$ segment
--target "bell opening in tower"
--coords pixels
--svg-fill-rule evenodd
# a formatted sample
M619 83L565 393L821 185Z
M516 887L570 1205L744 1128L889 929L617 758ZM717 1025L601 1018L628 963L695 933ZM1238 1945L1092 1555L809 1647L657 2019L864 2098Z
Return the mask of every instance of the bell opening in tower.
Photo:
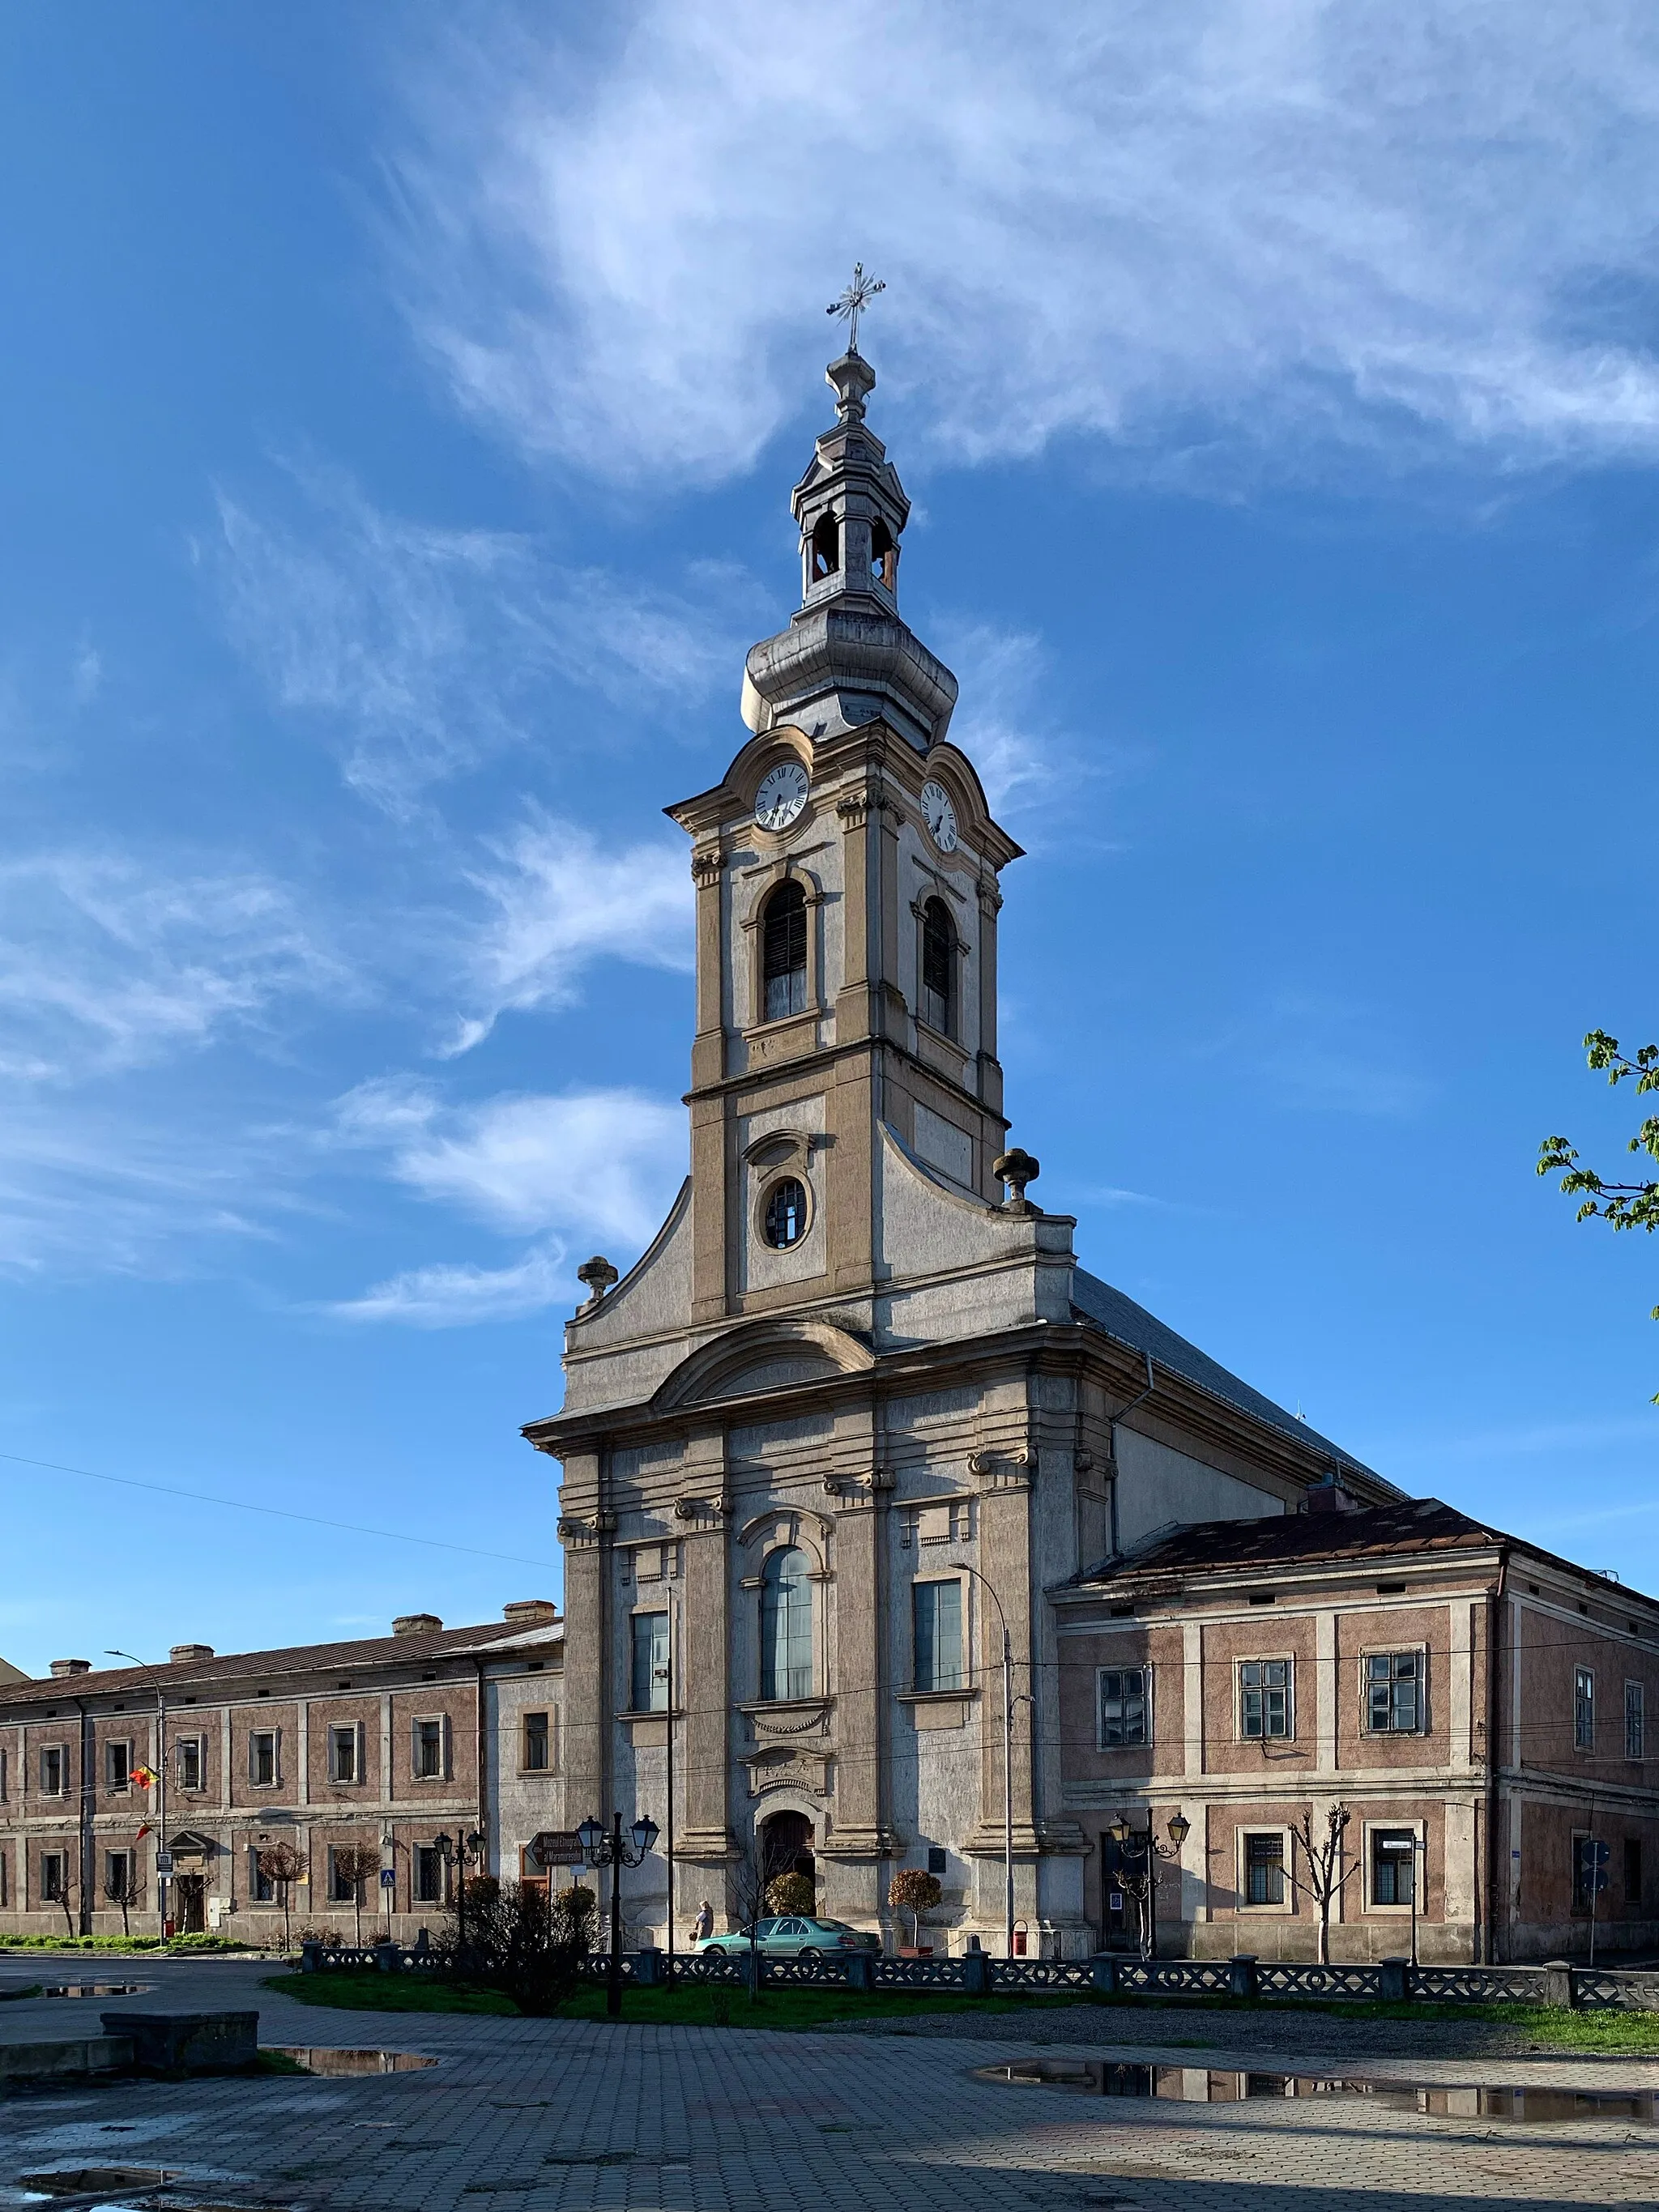
M816 582L837 573L841 566L840 531L836 515L828 511L820 517L812 532L811 544L811 579Z
M807 945L805 891L798 882L787 881L774 892L766 907L763 937L763 1018L769 1022L805 1012L806 1006Z

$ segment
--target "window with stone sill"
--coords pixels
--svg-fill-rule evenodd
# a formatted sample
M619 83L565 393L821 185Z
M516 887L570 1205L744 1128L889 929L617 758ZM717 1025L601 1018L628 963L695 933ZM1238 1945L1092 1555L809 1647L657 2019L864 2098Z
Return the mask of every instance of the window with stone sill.
M105 1787L112 1791L126 1791L131 1782L132 1746L130 1741L106 1739L105 1744Z
M933 896L925 902L921 920L921 1011L924 1023L947 1037L955 1034L957 944L955 928L944 900Z
M1292 1735L1291 1662L1288 1658L1245 1660L1238 1662L1238 1707L1240 1735L1248 1740L1287 1740Z
M40 1861L40 1895L43 1904L59 1904L64 1897L66 1858L62 1853L47 1852L41 1855Z
M337 1784L357 1784L363 1780L360 1752L360 1730L355 1723L330 1727L328 1743L328 1771L331 1783Z
M1420 1650L1401 1652L1367 1654L1364 1661L1366 1696L1365 1728L1371 1734L1420 1733L1425 1726L1425 1656Z
M1645 1755L1644 1685L1638 1681L1626 1680L1625 1686L1625 1754L1627 1759L1641 1760Z
M522 1771L528 1772L543 1772L550 1770L551 1763L551 1737L549 1712L545 1711L527 1712L523 1718Z
M40 1789L43 1796L62 1796L65 1792L67 1761L66 1747L52 1746L41 1748L39 1759Z
M1282 1906L1286 1900L1285 1838L1281 1830L1247 1832L1243 1838L1245 1905L1260 1907Z
M277 1732L273 1730L253 1731L249 1737L249 1782L252 1787L274 1787L278 1784L279 1774Z
M805 891L799 882L790 878L776 887L767 902L762 926L763 1020L770 1022L805 1012L807 1003L807 922Z
M1575 1749L1592 1752L1595 1746L1595 1678L1593 1671L1585 1668L1577 1668L1574 1676L1573 1721Z
M761 1577L761 1699L766 1701L805 1698L812 1694L812 1596L806 1554L793 1546L768 1554Z
M179 1789L185 1792L199 1792L204 1788L205 1740L199 1736L185 1736L178 1739L175 1747Z
M1098 1746L1102 1750L1146 1747L1151 1743L1151 1668L1146 1665L1098 1669Z
M913 1584L914 1689L921 1693L961 1690L967 1686L963 1645L963 1585L959 1577Z

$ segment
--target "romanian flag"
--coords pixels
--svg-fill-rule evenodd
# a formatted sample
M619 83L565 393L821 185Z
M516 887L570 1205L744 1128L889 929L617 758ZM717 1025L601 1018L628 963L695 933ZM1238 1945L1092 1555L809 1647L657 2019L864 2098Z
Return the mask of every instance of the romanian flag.
M156 1787L159 1778L155 1771L144 1765L137 1765L131 1771L131 1778L140 1787L147 1790Z
M151 1825L147 1822L141 1826L137 1833L136 1840L141 1842L153 1832Z

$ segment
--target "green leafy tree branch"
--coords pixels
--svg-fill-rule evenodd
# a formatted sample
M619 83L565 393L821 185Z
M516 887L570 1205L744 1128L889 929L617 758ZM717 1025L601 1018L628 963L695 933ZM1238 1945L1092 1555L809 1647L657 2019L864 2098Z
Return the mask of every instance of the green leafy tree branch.
M1610 1182L1580 1163L1580 1155L1564 1136L1555 1135L1544 1140L1536 1170L1540 1176L1559 1172L1561 1191L1583 1199L1575 1218L1600 1218L1616 1231L1639 1229L1650 1233L1659 1227L1659 1177L1630 1182ZM1583 1039L1589 1068L1607 1073L1610 1086L1633 1080L1638 1094L1659 1094L1659 1044L1645 1044L1632 1055L1623 1053L1617 1039L1597 1029ZM1628 1152L1659 1161L1659 1113L1647 1115L1626 1145ZM1655 1305L1650 1317L1659 1321L1659 1305Z

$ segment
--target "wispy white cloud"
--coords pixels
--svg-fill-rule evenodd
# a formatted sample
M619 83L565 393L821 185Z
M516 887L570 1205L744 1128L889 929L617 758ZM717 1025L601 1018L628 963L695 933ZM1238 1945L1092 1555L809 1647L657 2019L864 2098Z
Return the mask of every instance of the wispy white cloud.
M555 675L625 708L669 696L698 701L735 680L748 626L761 610L755 586L740 569L711 562L690 565L674 590L629 584L600 569L560 565L534 538L503 532L439 527L381 511L340 472L312 468L293 472L305 510L292 526L222 493L214 563L232 634L281 707L315 718L341 750L348 782L395 816L411 813L427 787L535 734L539 745L557 747L559 731L549 728L546 680ZM597 742L592 722L582 723L581 745Z
M607 852L580 826L532 811L509 835L490 844L491 864L473 872L471 881L487 902L488 915L481 929L461 943L466 1012L446 1046L450 1053L465 1050L486 1036L501 1012L562 1006L576 997L580 971L594 960L608 957L684 973L694 965L691 884L684 843L654 842Z
M428 1200L447 1202L496 1229L537 1235L562 1231L611 1237L637 1248L654 1232L686 1168L687 1135L684 1109L626 1090L598 1090L554 1095L506 1094L474 1105L448 1106L434 1086L406 1077L364 1083L337 1102L337 1141L380 1152L390 1176Z
M347 996L356 987L346 964L288 887L258 871L192 871L186 863L110 848L66 848L0 862L0 1011L5 1017L0 1076L41 1081L128 1066L200 1044L227 1027L258 1024L276 1000L299 994Z
M414 76L411 139L398 162L404 289L416 328L461 402L524 447L618 478L711 479L744 466L796 405L830 296L855 252L891 280L868 343L892 384L925 387L942 445L965 457L1029 453L1066 432L1098 433L1131 448L1244 445L1293 465L1331 438L1409 449L1423 434L1522 461L1659 448L1659 276L1651 245L1659 221L1659 27L1635 0L1550 9L1540 0L1414 0L1370 11L1329 1L1198 0L1188 8L1058 6L1014 14L991 1L647 0L600 40L544 10L473 12Z
M1289 989L1279 992L1265 1007L1228 1023L1195 1049L1200 1060L1224 1060L1284 1106L1305 1110L1350 1113L1387 1119L1409 1119L1425 1111L1435 1097L1435 1084L1412 1065L1409 1048L1384 1035L1365 1010L1315 994Z
M585 1294L567 1267L564 1248L556 1243L533 1249L507 1266L493 1270L470 1264L434 1264L400 1273L375 1285L355 1299L337 1302L325 1310L337 1319L361 1322L386 1322L433 1328L498 1322L524 1317L564 1298L574 1305Z

